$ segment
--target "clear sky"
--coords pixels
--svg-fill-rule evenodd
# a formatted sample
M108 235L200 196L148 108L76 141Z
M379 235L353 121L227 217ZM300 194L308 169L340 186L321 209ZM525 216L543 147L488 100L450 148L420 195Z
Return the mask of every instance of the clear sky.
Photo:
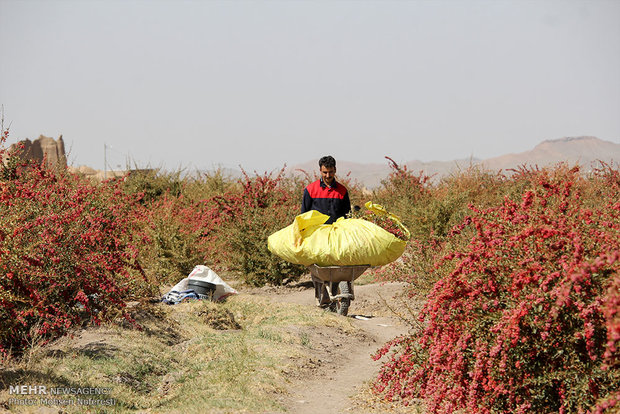
M109 168L124 167L128 158L142 167L189 168L238 167L263 171L314 159L329 153L341 160L382 163L386 154L398 161L420 160L426 161L473 157L485 158L529 150L545 139L589 135L620 144L620 0L378 1L67 1L0 0L0 102L4 107L5 124L11 124L9 143L43 135L65 138L70 163L103 169L104 143L109 146Z

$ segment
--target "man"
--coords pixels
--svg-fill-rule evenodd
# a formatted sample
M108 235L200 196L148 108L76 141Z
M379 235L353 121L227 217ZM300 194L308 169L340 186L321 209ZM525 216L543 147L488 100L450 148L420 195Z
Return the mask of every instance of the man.
M324 156L319 161L319 165L321 178L307 186L304 191L301 212L302 213L312 210L316 210L331 217L325 223L330 224L349 213L351 209L350 201L347 189L335 180L336 168L336 160L331 156Z
M325 224L330 224L349 213L351 209L349 196L346 188L335 180L336 166L336 160L331 156L324 156L319 161L319 165L321 178L307 186L304 191L301 210L301 214L311 210L315 210L330 216ZM317 306L324 307L329 306L330 302L329 296L326 287L322 285L321 281L312 276Z

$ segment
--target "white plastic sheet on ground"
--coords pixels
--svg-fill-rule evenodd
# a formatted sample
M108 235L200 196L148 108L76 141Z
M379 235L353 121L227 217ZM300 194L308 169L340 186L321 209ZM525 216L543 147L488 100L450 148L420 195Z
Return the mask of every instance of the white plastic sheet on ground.
M174 286L171 291L181 292L188 289L188 282L190 278L193 279L212 283L217 286L213 295L213 301L217 301L225 299L228 296L239 293L238 292L221 279L214 271L207 266L201 265L197 265L187 277L183 279Z

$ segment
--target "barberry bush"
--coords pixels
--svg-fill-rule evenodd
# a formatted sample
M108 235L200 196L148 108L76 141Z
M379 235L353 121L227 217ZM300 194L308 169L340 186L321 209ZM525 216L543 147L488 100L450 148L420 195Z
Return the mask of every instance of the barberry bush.
M244 171L240 179L225 178L220 171L210 175L200 174L183 178L177 192L168 191L167 179L163 181L162 191L149 198L146 204L149 237L152 241L145 252L147 272L156 274L160 281L173 282L186 275L198 264L207 264L216 270L236 273L239 278L252 285L279 284L295 279L306 271L304 267L285 262L267 250L267 236L290 224L299 212L303 187L301 181L291 177L285 177L283 168L280 172L249 175ZM147 179L141 178L131 185L134 193L143 188L152 188Z
M496 205L502 201L505 196L520 195L519 187L523 180L511 180L502 173L487 171L478 166L472 166L435 180L421 172L416 174L404 166L400 166L388 157L390 163L391 173L373 195L374 199L386 206L394 213L398 215L411 232L411 238L401 259L373 272L376 279L386 281L401 281L409 283L409 291L420 299L425 299L439 276L434 270L435 259L455 249L464 248L472 230L460 226L462 233L457 236L451 229L463 222L464 218L471 213L469 207L486 208Z
M188 275L195 266L201 264L212 264L209 260L209 248L201 236L202 232L197 223L201 217L202 207L200 203L189 200L184 197L167 193L146 205L146 229L150 242L144 249L141 255L146 272L155 276L160 283L174 284Z
M308 271L305 267L288 263L270 252L267 246L267 240L270 235L284 227L288 226L300 212L301 196L304 188L299 181L284 176L284 167L276 174L270 173L256 174L252 177L243 171L243 178L240 182L242 190L237 193L230 193L220 197L220 205L227 214L225 224L218 229L218 237L224 242L223 249L227 251L223 260L229 268L239 272L243 279L251 285L280 284L297 278Z
M508 412L584 412L613 406L619 397L620 377L618 370L618 281L620 277L620 203L617 171L610 169L586 178L577 169L560 166L551 170L523 170L511 179L517 182L509 188L523 187L521 197L507 196L498 206L480 209L470 205L471 214L448 235L452 238L462 237L467 243L438 244L434 250L443 255L428 272L435 281L419 318L416 333L387 343L376 355L377 359L388 355L374 389L389 399L401 399L406 403L416 398L423 399L431 412L452 412L459 410L475 413Z
M0 354L19 353L36 338L46 341L63 334L72 327L88 323L98 323L111 313L121 311L127 298L144 296L151 291L137 259L140 248L147 240L141 236L140 214L136 198L127 195L114 183L95 186L74 175L58 173L35 163L25 163L9 156L7 162L2 164L0 179Z
M206 264L222 271L221 259L226 252L221 250L222 243L218 230L229 215L225 206L220 206L224 195L240 193L241 185L234 179L225 175L222 171L186 173L182 170L170 172L160 169L144 169L133 171L121 180L123 191L138 197L140 204L144 206L145 230L151 242L142 250L140 257L146 272L155 276L160 283L174 284L189 273L197 264Z

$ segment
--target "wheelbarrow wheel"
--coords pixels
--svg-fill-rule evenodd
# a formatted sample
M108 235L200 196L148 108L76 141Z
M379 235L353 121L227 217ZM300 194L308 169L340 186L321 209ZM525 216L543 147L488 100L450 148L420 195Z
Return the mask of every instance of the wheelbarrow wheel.
M330 310L339 314L343 316L347 316L350 303L350 298L340 298L339 300L331 304ZM343 281L338 283L338 294L349 294L350 292L349 285L347 281Z

